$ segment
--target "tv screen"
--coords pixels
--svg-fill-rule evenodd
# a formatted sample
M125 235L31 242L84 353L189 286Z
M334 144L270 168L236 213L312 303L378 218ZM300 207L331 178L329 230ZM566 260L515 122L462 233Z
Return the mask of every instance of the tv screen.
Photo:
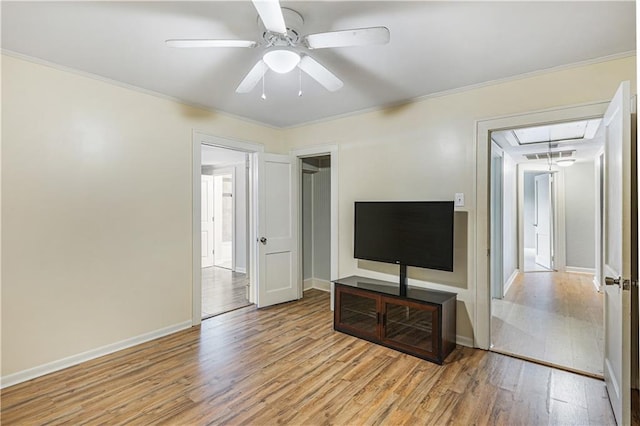
M453 255L454 205L453 201L422 201L418 202L355 202L355 231L354 240L355 258L438 270L453 271Z

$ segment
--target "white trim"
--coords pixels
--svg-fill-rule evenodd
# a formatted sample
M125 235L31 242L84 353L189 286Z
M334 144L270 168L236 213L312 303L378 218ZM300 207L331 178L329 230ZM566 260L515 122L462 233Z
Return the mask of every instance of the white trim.
M602 293L602 288L599 282L597 275L594 274L592 282L594 285L595 290L600 293L601 291Z
M475 261L471 268L470 274L475 278L475 292L476 308L472 323L474 331L474 346L486 350L490 348L491 305L489 273L489 257L485 255L489 247L489 200L488 196L490 149L490 132L494 130L581 119L581 118L602 116L609 102L604 101L564 107L478 120L475 124L476 129L474 149L476 158L475 169L475 186L476 216L469 229L471 242L475 255Z
M200 178L202 166L201 159L201 144L194 132L193 137L192 162L192 325L198 325L201 323L202 311L202 268L201 213L201 178Z
M303 292L309 290L313 288L313 278L308 278L303 280Z
M565 268L565 272L570 273L587 274L596 276L595 275L595 268L588 268L580 267L566 266Z
M249 242L256 241L257 229L257 199L258 185L257 168L258 162L256 157L258 153L264 152L264 145L255 143L213 136L197 130L193 130L192 139L192 325L199 325L202 320L201 306L202 300L201 275L201 224L200 220L201 212L200 200L201 196L200 180L201 166L201 148L203 144L221 147L251 154L250 159L250 178L248 179L251 183L249 190L249 212L247 222L249 226ZM255 293L257 289L257 246L249 244L254 249L249 249L249 261L250 302L255 301Z
M290 151L290 155L295 156L298 162L303 158L325 155L330 155L330 175L331 205L330 230L331 234L330 277L331 281L338 279L338 261L339 257L338 224L338 205L339 201L338 192L338 188L339 150L338 145L322 145L304 148ZM330 305L332 311L334 308L334 299L333 284L330 282L331 300ZM299 238L299 246L302 247L301 236L302 238L301 225L301 221L299 216L298 220ZM296 202L300 202L301 198L300 188L300 184L296 196ZM300 281L302 279L302 266L299 270ZM299 256L300 266L303 258Z
M309 278L304 280L304 291L311 290L309 289L314 289L327 292L331 292L331 283L332 282L316 278Z
M246 268L236 267L235 272L245 274L247 273L247 269Z
M188 320L182 322L104 346L54 361L21 371L4 376L0 380L0 388L4 388L55 372L100 357L178 332L192 327L192 321Z
M504 285L504 292L503 296L506 296L508 292L515 280L519 273L519 269L515 269Z
M459 335L456 335L456 344L459 345L472 348L474 347L474 343L473 338Z

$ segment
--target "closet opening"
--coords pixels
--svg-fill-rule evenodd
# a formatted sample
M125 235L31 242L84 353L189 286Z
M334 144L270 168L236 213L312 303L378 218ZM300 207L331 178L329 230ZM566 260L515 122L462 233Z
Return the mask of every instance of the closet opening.
M304 291L311 289L330 291L331 287L331 206L332 202L331 191L331 155L322 155L301 159L301 236L302 278Z

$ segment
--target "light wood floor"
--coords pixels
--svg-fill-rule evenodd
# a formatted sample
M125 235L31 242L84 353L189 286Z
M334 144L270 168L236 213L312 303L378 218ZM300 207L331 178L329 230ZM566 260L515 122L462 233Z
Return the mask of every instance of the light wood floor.
M524 248L524 272L529 272L540 271L549 272L550 270L540 265L535 262L535 249L529 248Z
M2 424L148 424L201 425L205 424L256 425L288 424L292 425L427 424L482 425L615 424L602 381L546 367L490 352L458 347L441 366L333 331L328 293L310 289L302 300L265 309L245 308L205 320L201 326L100 358L2 391Z
M246 297L246 287L248 283L248 279L246 274L234 272L228 269L217 267L202 268L202 318L206 318L236 309L250 305L249 301Z
M492 304L492 341L495 350L506 352L592 374L602 376L603 370L604 337L603 324L603 296L596 291L590 275L584 274L553 272L533 272L524 274L519 274L505 298L501 300L493 299Z

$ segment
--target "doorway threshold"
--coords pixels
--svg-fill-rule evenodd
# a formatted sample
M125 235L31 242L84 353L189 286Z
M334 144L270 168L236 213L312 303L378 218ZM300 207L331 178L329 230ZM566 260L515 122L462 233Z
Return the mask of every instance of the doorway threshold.
M534 358L529 357L522 355L499 349L497 349L492 346L489 351L496 353L530 362L541 365L561 370L604 381L603 375L589 372L558 364Z
M246 305L240 306L221 312L214 313L206 316L202 317L202 321L222 315L242 309L253 307L254 308L257 306L254 304L248 304Z

